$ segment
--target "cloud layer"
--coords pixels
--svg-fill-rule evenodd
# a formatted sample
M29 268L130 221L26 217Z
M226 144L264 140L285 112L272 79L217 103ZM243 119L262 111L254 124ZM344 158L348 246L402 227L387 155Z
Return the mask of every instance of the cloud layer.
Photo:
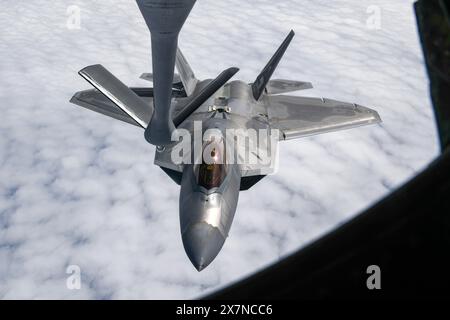
M149 34L134 1L31 1L3 1L0 13L0 103L0 297L5 299L20 298L192 298L228 284L274 262L349 219L421 170L438 152L437 138L427 90L427 82L413 14L412 1L370 0L332 1L198 1L181 34L180 45L199 78L211 78L229 66L241 67L238 77L251 83L291 28L297 33L274 77L313 82L315 89L301 93L358 103L378 110L384 122L381 126L366 127L287 142L280 146L280 172L263 180L249 191L242 193L230 235L221 253L211 266L199 274L192 266L183 251L178 220L178 187L158 168L153 166L154 148L145 142L142 130L71 105L68 101L74 92L89 87L76 73L89 64L101 63L128 85L146 85L138 76L151 70ZM82 290L66 289L66 267L73 264L80 265L82 274ZM81 10L81 30L67 29L67 7L77 5ZM381 11L381 30L370 29L367 24L378 7Z

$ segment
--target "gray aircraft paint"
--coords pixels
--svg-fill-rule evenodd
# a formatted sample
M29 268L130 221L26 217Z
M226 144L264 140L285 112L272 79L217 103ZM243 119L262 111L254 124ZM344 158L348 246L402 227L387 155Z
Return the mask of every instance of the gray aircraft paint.
M172 121L171 112L171 100L173 76L177 51L178 37L180 31L195 3L195 0L137 0L137 3L151 34L153 72L154 94L154 111L149 125L145 131L145 137L148 142L158 146L170 143L171 134L175 128Z
M90 67L82 70L81 75L99 90L88 90L76 93L71 101L76 104L119 120L136 125L150 121L150 125L146 129L146 138L151 143L165 147L157 148L154 164L180 175L180 225L184 247L191 261L198 270L202 270L212 262L222 247L231 227L238 201L241 179L249 177L260 177L274 172L274 165L257 163L230 164L220 185L214 188L206 189L201 186L195 173L196 167L192 162L176 163L172 162L171 153L176 144L169 139L174 130L172 115L178 115L193 99L207 88L213 80L197 81L186 59L176 45L176 41L179 31L195 1L137 1L150 29L160 30L152 34L153 72L151 79L154 84L154 97L143 96L139 97L101 66ZM261 74L257 79L264 79L265 87L260 96L255 99L255 88L250 84L237 80L226 83L189 114L179 126L194 135L211 128L224 132L228 129L249 129L279 132L280 141L370 124L379 123L381 119L376 111L362 106L329 99L291 96L281 94L313 87L310 83L283 79L271 80ZM177 21L169 24L170 41L166 42L166 35L153 37L161 30L154 27L150 18L153 13L148 13L145 4L156 3L160 6L163 2L167 4L173 3L182 4L180 11L175 14ZM176 63L187 97L172 97L173 81L173 67ZM201 132L196 132L196 120L202 124ZM269 63L264 70L271 75L273 70ZM280 58L275 55L271 60L278 64ZM170 48L170 54L166 55L160 54L165 50ZM186 159L192 159L192 154L186 153ZM271 148L270 152L275 152L277 144ZM247 147L237 144L236 149ZM158 46L163 49L156 54ZM282 54L286 50L277 50ZM263 148L268 146L257 146Z

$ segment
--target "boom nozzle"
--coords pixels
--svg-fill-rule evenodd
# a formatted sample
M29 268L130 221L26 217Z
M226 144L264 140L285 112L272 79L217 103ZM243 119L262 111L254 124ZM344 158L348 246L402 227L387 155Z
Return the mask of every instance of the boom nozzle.
M151 34L154 95L154 111L149 124L145 131L145 137L148 142L155 145L162 146L171 143L171 133L176 129L172 121L171 110L172 88L173 79L178 42L178 36L186 20L196 1L197 0L137 0L137 3Z

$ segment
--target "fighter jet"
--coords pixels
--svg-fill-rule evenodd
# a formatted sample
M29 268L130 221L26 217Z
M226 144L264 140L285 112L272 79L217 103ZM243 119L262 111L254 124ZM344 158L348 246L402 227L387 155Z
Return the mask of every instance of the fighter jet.
M151 39L153 73L145 73L140 77L152 82L154 87L128 87L101 65L88 66L78 73L96 89L77 92L70 101L75 104L144 129L144 138L156 148L154 163L162 169L180 188L179 209L182 240L187 256L198 271L202 270L214 260L223 246L230 230L237 206L240 191L247 190L276 169L273 161L259 161L265 151L273 159L280 141L287 140L364 125L379 123L381 119L376 111L354 103L346 103L330 99L293 96L286 93L312 88L311 83L291 80L270 79L294 36L294 31L290 32L273 56L252 83L237 80L229 81L240 69L233 67L220 73L215 79L198 80L178 45L178 36L196 1L192 0L136 0L137 4L150 31ZM244 132L251 130L264 133L260 136L244 134L246 139L228 138L226 130ZM191 136L200 136L200 142L185 142L186 132ZM271 143L272 139L264 139L260 137L277 137L275 144ZM176 138L181 131L185 133L182 140ZM174 160L182 149L181 161ZM235 155L231 161L227 154ZM190 148L179 148L182 144ZM257 161L246 161L251 157Z

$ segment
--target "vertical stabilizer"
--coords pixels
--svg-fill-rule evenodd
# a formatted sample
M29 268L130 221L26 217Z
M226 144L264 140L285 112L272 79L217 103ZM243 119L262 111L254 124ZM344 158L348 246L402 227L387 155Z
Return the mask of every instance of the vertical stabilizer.
M292 29L286 38L273 56L263 70L258 76L252 85L252 90L255 100L259 100L267 84L290 43L295 34Z
M186 93L188 96L192 94L197 86L198 80L195 76L195 75L186 59L180 49L178 48L176 56L176 67L178 71L182 83Z

